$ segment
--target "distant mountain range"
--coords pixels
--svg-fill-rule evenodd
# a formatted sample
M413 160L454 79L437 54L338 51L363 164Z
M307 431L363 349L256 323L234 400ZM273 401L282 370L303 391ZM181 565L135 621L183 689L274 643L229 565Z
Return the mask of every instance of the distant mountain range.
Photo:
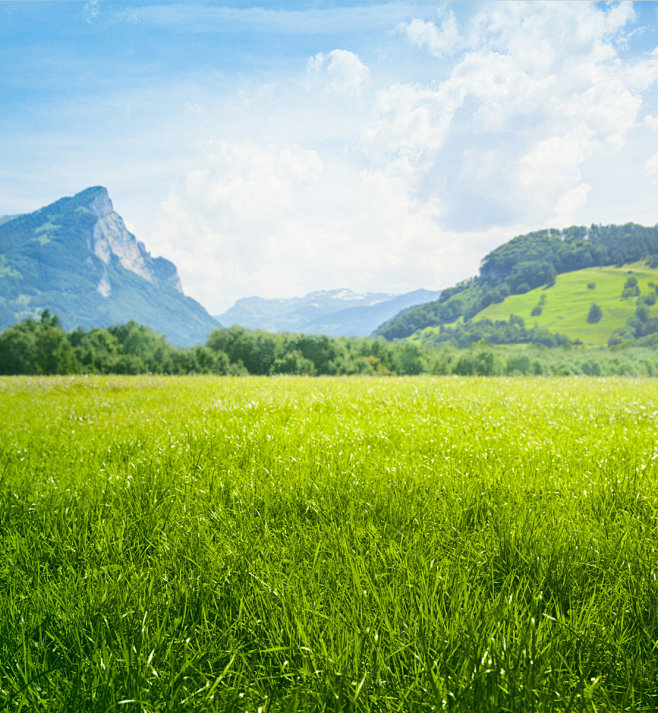
M65 329L102 327L134 320L164 334L172 344L188 346L205 342L209 333L220 325L198 302L184 295L175 265L164 258L153 258L142 243L128 232L121 217L115 212L107 191L104 187L93 187L26 215L0 217L0 316L2 328L29 317L38 317L45 308L59 316Z
M368 336L380 325L404 309L439 298L441 292L422 289L400 295L381 293L356 293L344 288L312 292L303 297L284 299L269 299L254 297L240 299L228 310L215 318L225 325L238 325L248 328L274 332L288 331L333 336Z
M558 230L540 230L513 238L483 257L479 274L443 291L418 290L400 295L384 293L356 293L346 289L316 291L301 297L286 299L244 298L215 318L197 302L183 294L176 266L165 258L155 257L127 229L104 187L93 187L28 214L0 216L0 330L27 318L38 318L45 309L58 316L66 330L117 325L133 320L165 335L170 343L184 347L205 343L210 332L224 324L275 332L299 332L332 336L368 336L374 333L388 340L409 340L425 346L530 343L552 346L579 344L620 347L631 344L658 348L658 226L646 227L637 224L576 226Z

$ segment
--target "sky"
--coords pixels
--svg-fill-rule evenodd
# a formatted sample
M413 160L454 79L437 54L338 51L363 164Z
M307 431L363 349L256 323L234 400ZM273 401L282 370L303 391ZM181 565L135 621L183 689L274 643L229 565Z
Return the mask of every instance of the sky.
M92 185L104 185L128 227L154 256L164 256L177 264L185 292L217 315L243 296L292 297L322 288L397 293L421 288L442 289L477 273L480 260L500 243L530 230L602 223L658 224L658 3L523 2L339 2L327 0L185 2L114 0L0 0L0 215L28 212Z

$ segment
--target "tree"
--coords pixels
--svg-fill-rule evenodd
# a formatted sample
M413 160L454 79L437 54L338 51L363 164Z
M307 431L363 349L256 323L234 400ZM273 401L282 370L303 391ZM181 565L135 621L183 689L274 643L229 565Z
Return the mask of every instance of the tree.
M639 296L640 292L637 280L633 275L625 280L624 288L622 292L622 299L627 299Z
M521 355L517 356L510 356L507 360L505 368L506 374L511 375L519 373L520 374L525 375L529 373L531 369L531 363L529 357L526 355Z
M36 343L37 351L37 370L43 374L68 374L79 370L79 365L75 357L75 353L64 332L61 328L53 326L49 323L42 320L37 335Z
M643 306L637 306L635 313L636 316L641 322L646 323L649 318L649 313L647 308Z
M304 357L298 349L295 349L276 359L271 368L271 374L278 374L314 375L315 371L314 363L309 359Z
M597 323L601 320L602 316L602 310L597 304L593 303L590 308L587 318L587 322L592 324Z
M77 360L83 365L85 371L90 371L94 373L112 373L120 347L119 342L115 336L105 329L101 328L95 328L86 333L81 330L69 333L68 338L74 348Z
M33 331L16 326L11 328L0 334L0 374L37 374L37 353L36 336Z
M42 311L40 318L40 324L44 326L48 326L56 328L61 328L61 321L58 315L51 314L51 312L47 309Z
M423 361L423 353L417 345L413 344L405 344L397 355L396 364L396 373L403 375L414 375L422 373L425 369Z

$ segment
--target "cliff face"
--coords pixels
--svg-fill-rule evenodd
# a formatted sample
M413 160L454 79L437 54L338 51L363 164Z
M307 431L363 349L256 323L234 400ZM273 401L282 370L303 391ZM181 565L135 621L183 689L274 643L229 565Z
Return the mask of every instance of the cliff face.
M164 258L153 258L144 245L127 230L122 218L114 209L107 191L104 187L91 187L70 198L64 198L33 213L12 218L0 224L0 317L4 326L28 317L38 317L44 308L59 315L65 328L104 326L135 320L165 334L172 343L186 346L205 342L210 331L220 325L199 303L184 295L175 265Z
M128 232L120 215L115 212L107 190L101 187L92 190L88 210L98 218L93 229L89 247L106 266L112 255L116 256L123 267L137 274L155 285L176 290L182 294L182 287L175 265L163 258L152 258L142 242L138 242L134 236ZM104 286L105 291L109 288Z

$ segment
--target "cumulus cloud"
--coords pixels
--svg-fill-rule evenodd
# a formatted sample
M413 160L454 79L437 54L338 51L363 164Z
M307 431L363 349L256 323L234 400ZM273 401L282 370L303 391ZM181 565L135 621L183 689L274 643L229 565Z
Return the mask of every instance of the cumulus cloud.
M587 138L577 134L568 134L549 137L535 144L518 162L518 185L531 202L531 211L552 218L553 207L560 204L560 208L554 211L560 214L560 218L569 220L567 209L574 211L582 206L588 192L581 183L582 176L580 167L589 150ZM575 200L578 195L582 200Z
M404 25L407 38L436 57L458 44L463 50L458 61L438 81L424 84L395 84L378 91L374 122L362 132L364 152L376 159L388 158L396 170L409 167L420 190L439 196L446 227L469 227L468 215L479 222L571 221L585 204L594 186L582 176L585 164L592 155L619 152L638 123L644 92L658 80L656 53L623 62L618 48L624 45L625 31L634 18L632 5L625 3L605 8L588 3L535 3L486 4L464 27L458 42L454 37L454 18L446 17L440 30L434 23L415 20ZM464 201L469 198L473 204L486 207L484 211L464 211ZM498 170L492 170L491 156L499 155Z
M341 49L336 49L326 54L319 53L309 59L307 66L307 74L312 78L323 78L327 90L341 94L356 95L360 93L370 78L370 69L363 64L355 53Z
M654 131L658 131L658 117L650 114L644 117L643 122L645 126Z
M345 286L360 290L406 291L420 286L443 287L476 272L481 256L514 234L548 226L561 227L574 223L640 220L643 213L625 214L624 182L616 180L618 166L638 155L638 137L658 126L657 111L647 100L658 77L657 53L624 56L623 47L634 17L631 5L605 6L581 3L487 3L458 21L447 12L435 23L411 20L393 38L400 43L411 41L425 51L425 66L417 81L371 73L356 53L338 49L310 57L298 86L274 84L241 91L239 99L222 107L205 105L206 135L188 169L172 182L157 231L160 251L180 265L184 286L218 314L241 295L294 296L313 289ZM658 153L645 162L645 176L658 176Z
M194 275L194 294L217 312L228 307L233 300L245 295L291 296L322 287L345 285L354 289L404 291L420 283L436 287L439 274L449 281L447 253L452 251L440 237L437 206L414 199L404 179L383 171L366 169L298 146L265 146L252 142L220 142L205 145L199 153L199 166L173 185L162 207L158 230L163 251L180 266L184 284L188 275Z
M417 18L399 25L398 29L407 35L410 41L422 49L425 49L438 58L452 53L459 44L460 40L456 19L453 11L448 11L438 27L434 21L428 21Z

